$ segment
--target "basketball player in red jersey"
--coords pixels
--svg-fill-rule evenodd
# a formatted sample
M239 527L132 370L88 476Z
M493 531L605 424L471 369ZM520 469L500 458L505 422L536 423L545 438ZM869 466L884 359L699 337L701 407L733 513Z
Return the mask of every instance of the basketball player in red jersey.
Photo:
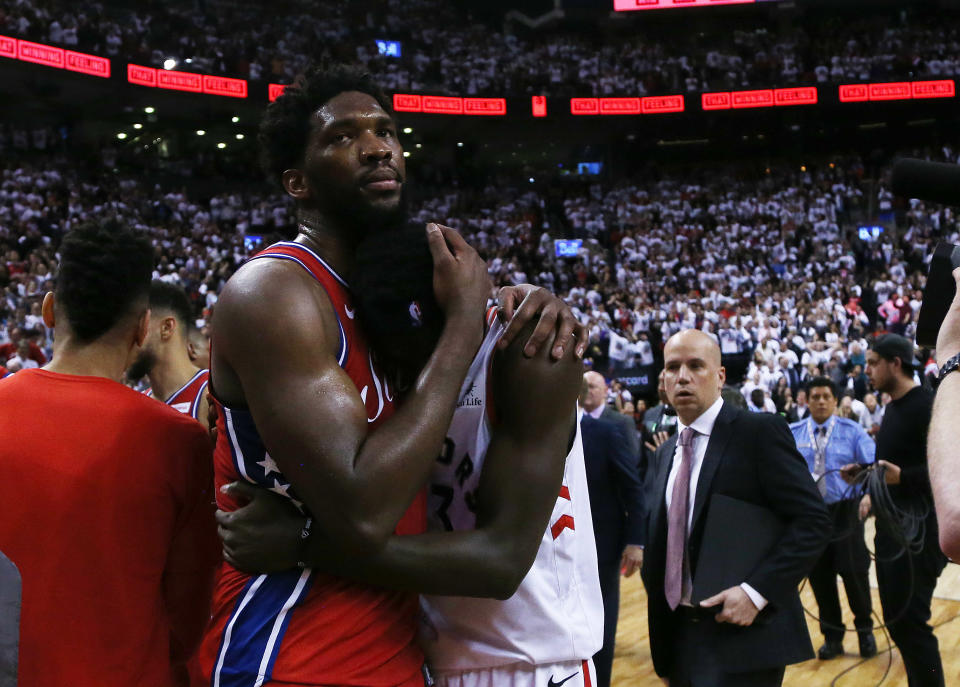
M207 369L197 369L189 355L189 333L191 329L196 329L187 295L181 287L154 279L150 287L151 322L147 338L138 356L127 372L128 379L139 380L146 374L150 382L152 396L177 410L199 421L206 427L208 409L207 392L209 373Z
M210 593L219 550L213 517L211 448L205 430L196 422L118 383L146 336L149 318L148 295L154 253L147 239L120 225L76 227L62 241L56 291L45 296L42 312L45 324L54 330L54 358L45 368L23 370L0 382L0 461L5 479L0 480L0 549L18 566L23 581L18 683L23 687L62 685L121 685L159 687L187 684L185 662L198 644L209 615Z
M425 529L425 484L449 426L460 388L484 332L483 310L491 289L484 262L454 231L429 224L427 230L435 261L434 284L446 325L435 350L399 409L394 409L394 391L378 368L357 325L350 288L341 275L351 272L356 245L369 231L388 231L403 225L404 161L389 100L367 75L343 68L313 72L269 106L259 132L265 167L298 204L299 232L294 241L275 244L254 257L229 280L217 304L211 335L211 391L217 401L218 423L215 469L217 486L240 479L281 494L308 515L306 534L315 527L356 562L375 558L392 534L417 534ZM415 642L418 597L303 569L250 576L225 563L218 578L211 621L199 654L200 685L260 685L272 681L288 685L422 686L422 655ZM217 504L228 512L239 504L221 492ZM572 323L557 336L560 355L573 329Z

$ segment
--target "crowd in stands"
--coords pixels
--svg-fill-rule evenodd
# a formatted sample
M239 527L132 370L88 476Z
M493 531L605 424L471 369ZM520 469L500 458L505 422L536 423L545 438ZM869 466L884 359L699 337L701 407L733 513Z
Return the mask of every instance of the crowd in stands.
M894 18L885 13L856 20L820 18L815 25L768 26L763 22L731 31L719 27L710 35L677 27L676 35L662 36L662 28L633 27L618 33L577 33L565 28L522 34L473 19L466 10L444 0L390 0L380 3L346 3L333 0L290 0L278 4L142 3L132 10L89 3L82 8L63 0L0 0L0 33L158 67L172 57L177 69L289 84L308 62L326 57L363 63L376 72L387 91L433 91L465 96L536 94L586 96L639 95L874 80L942 78L960 75L960 24L942 17L943 10ZM400 57L380 55L376 40L400 41Z
M862 366L868 336L881 329L913 336L927 264L937 239L960 241L952 209L915 202L891 209L898 227L871 243L855 239L853 220L889 201L883 169L868 173L858 158L850 156L802 169L781 167L753 170L742 167L679 172L652 183L639 178L607 185L588 177L541 185L421 188L410 215L414 222L437 221L461 230L486 258L495 284L533 282L563 295L591 330L590 360L596 368L614 373L656 365L662 342L681 328L698 327L717 338L735 380L742 379L747 393L758 387L777 409L789 406L806 377L824 372L861 400L867 392ZM78 222L114 216L150 234L158 251L155 277L184 286L194 304L200 327L205 326L223 283L257 246L244 236L291 237L295 227L291 207L279 193L228 192L205 199L192 198L185 189L165 189L113 171L108 166L79 167L66 155L44 151L8 157L0 165L0 342L9 369L41 364L51 355L51 333L44 328L39 308L43 294L51 289L59 237ZM577 258L556 257L552 240L577 236L585 240ZM948 147L912 153L956 162L957 152Z

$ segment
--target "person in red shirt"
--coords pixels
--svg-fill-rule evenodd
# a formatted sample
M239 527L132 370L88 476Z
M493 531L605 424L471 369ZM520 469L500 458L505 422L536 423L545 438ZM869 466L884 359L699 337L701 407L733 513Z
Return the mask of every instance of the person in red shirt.
M148 298L153 252L148 240L115 223L78 227L63 238L57 289L44 297L43 318L55 332L53 361L44 368L23 371L0 381L0 461L5 476L0 482L0 549L18 568L23 581L19 655L20 687L91 686L169 687L186 684L186 664L197 644L208 615L213 570L219 555L212 504L212 466L209 439L198 422L119 383L145 338L149 320Z
M10 334L11 342L0 346L0 361L5 361L17 354L21 338L26 337L29 341L29 358L35 361L41 366L47 363L47 359L40 346L31 339L38 336L37 332L30 330L25 332L18 327L12 330Z

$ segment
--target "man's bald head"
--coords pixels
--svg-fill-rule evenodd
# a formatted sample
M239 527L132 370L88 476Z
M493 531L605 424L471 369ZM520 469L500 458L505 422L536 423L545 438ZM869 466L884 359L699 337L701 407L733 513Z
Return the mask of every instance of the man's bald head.
M664 350L664 384L668 399L677 411L678 416L685 425L689 425L718 399L725 380L725 371L721 364L721 352L717 343L708 335L698 330L690 329L675 334L668 340Z
M592 412L597 408L606 403L607 387L606 381L602 375L595 371L589 371L584 374L584 383L586 390L582 397L581 403L587 412Z

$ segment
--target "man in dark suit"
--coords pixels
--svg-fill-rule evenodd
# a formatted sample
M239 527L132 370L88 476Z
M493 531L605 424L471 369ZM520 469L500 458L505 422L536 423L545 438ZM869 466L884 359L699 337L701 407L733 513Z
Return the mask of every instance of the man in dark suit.
M636 430L634 419L620 413L614 408L607 404L607 383L603 375L593 370L584 374L584 379L587 389L582 398L582 405L586 414L595 419L601 419L613 422L620 425L623 429L627 440L629 449L632 455L639 456L639 441Z
M652 658L657 674L670 680L671 687L767 687L781 685L785 666L814 656L797 589L826 546L831 526L828 512L782 418L774 414L752 414L723 403L719 393L726 378L717 344L700 330L687 330L672 336L665 348L665 385L669 401L677 411L680 431L658 450L653 502L650 506L642 577L648 594L648 619ZM694 605L693 580L716 571L698 570L698 560L714 497L719 495L764 508L776 516L784 527L776 542L740 583ZM736 535L753 537L754 522L744 520Z
M623 425L601 418L596 420L584 411L581 421L582 438L604 609L604 640L602 649L593 656L597 678L597 687L609 687L613 658L619 607L620 572L622 568L626 577L632 575L641 566L644 530L643 505L643 491L639 476L637 454L630 452ZM585 378L581 404L589 393L589 383Z

